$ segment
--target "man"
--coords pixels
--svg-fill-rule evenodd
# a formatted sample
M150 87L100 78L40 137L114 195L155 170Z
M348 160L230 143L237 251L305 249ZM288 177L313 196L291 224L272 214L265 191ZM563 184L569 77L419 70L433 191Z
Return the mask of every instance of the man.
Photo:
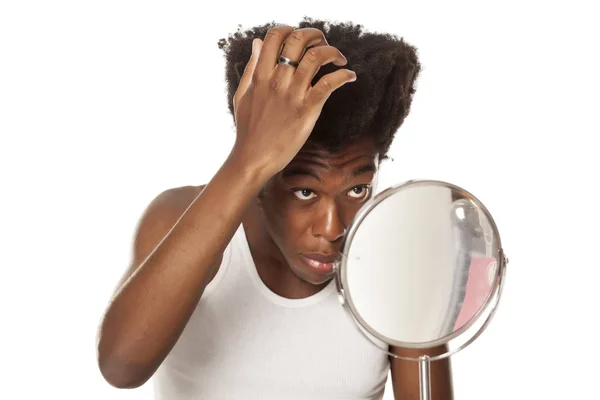
M359 208L372 195L377 171L398 129L408 114L420 65L414 47L391 35L362 32L361 26L304 19L297 28L269 23L231 36L219 43L226 55L229 108L236 124L236 141L227 159L207 185L167 189L151 202L140 221L135 238L134 257L103 318L98 337L98 360L103 377L116 388L135 388L154 378L157 399L231 399L238 398L283 399L381 399L390 367L395 399L419 398L418 363L389 358L357 332L339 304L332 281L332 269L348 227ZM431 363L433 399L452 399L450 366L446 360ZM410 350L393 348L398 354L411 355Z

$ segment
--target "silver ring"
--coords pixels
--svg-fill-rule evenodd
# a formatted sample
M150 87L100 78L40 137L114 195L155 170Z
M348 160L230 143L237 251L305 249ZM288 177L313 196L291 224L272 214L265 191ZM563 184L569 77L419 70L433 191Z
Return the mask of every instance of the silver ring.
M284 64L286 64L294 67L298 67L299 63L299 62L292 61L292 60L282 55L280 55L279 59L279 63Z

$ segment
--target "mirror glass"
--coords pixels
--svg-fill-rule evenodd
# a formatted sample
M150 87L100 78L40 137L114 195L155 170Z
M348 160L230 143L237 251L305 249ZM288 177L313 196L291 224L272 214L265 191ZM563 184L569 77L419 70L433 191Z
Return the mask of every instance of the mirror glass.
M481 203L466 191L443 182L429 181L416 181L383 191L362 208L350 229L344 245L344 257L340 277L345 295L345 302L361 326L378 339L392 345L422 348L444 343L468 328L487 303L498 283L497 271L500 254L500 245L493 220Z

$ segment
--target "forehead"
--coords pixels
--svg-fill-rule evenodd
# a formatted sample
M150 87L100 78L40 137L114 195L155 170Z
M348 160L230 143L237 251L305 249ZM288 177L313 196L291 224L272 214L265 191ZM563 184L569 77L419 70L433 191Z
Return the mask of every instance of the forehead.
M371 162L378 166L378 153L374 139L368 137L364 137L349 143L338 150L334 152L330 152L308 141L289 164L294 165L310 164L318 166L321 163L323 167L333 169L342 168L347 166L352 167L359 163Z

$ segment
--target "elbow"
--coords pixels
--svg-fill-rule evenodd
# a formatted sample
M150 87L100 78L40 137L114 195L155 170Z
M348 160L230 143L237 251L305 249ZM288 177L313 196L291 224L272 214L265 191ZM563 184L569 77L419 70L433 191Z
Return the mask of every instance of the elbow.
M141 365L128 361L124 358L113 355L99 349L97 361L100 372L105 381L112 386L119 389L134 389L143 386L150 378L152 374L148 374L148 369Z
M124 365L120 365L117 363L108 363L99 363L100 371L105 381L110 385L118 389L135 389L140 387L146 383L151 377L146 376L139 371L135 371L135 369Z
M113 387L119 389L134 389L143 386L151 377L156 369L149 361L142 360L130 351L131 347L131 343L116 340L115 337L124 336L115 334L103 325L99 329L96 343L97 365L104 380Z

